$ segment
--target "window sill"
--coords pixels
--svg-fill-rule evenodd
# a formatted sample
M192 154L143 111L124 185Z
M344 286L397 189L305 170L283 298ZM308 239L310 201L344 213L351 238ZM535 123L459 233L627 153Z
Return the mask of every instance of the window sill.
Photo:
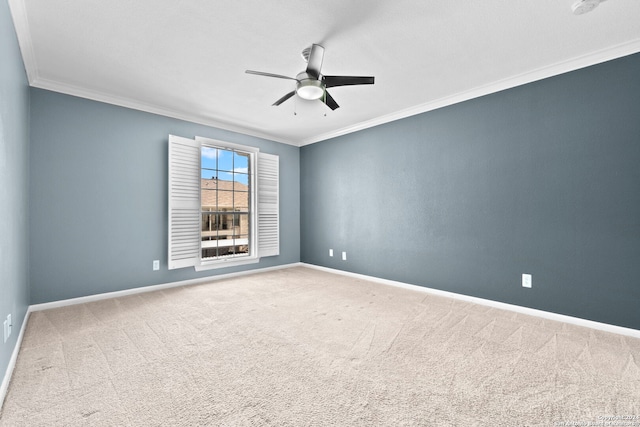
M209 261L200 265L195 266L195 271L203 271L224 268L245 265L258 263L260 258L254 257L246 257L248 258L237 259L219 260L213 261Z

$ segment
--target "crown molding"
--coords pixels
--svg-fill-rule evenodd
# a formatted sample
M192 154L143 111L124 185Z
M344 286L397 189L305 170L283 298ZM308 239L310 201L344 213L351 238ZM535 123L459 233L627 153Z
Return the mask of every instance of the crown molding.
M170 109L124 97L116 96L99 91L95 91L46 79L36 77L31 83L32 87L44 89L65 94L101 102L181 120L213 127L246 135L290 145L299 146L297 142L292 141L244 127L192 114L182 112Z
M46 79L40 77L31 37L24 0L8 0L20 48L30 86L151 113L213 127L246 135L299 147L319 142L441 108L472 99L590 66L640 52L640 39L635 39L621 44L530 71L469 90L365 121L329 132L298 140L293 140L239 125L178 111L128 98L91 90Z
M300 142L299 146L303 146L362 130L423 113L501 91L580 69L640 52L640 38L625 43L548 66L540 68L466 91L432 101L379 117L334 131L306 139Z
M34 51L33 50L33 45L29 29L29 25L24 0L8 0L9 9L12 16L15 30L29 84L37 77L37 71L38 69Z
M79 97L115 105L200 124L259 138L296 146L300 145L296 142L245 127L181 112L127 98L87 89L46 79L40 76L32 41L26 7L24 0L8 0L9 6L13 21L25 69L30 86Z

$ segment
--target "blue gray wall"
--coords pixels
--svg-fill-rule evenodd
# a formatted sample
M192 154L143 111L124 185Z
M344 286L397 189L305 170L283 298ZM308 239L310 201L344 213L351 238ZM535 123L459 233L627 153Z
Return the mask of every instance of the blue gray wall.
M28 247L28 181L29 129L29 96L27 80L7 2L1 0L0 5L0 324L11 313L13 324L12 335L6 343L2 343L0 331L0 382L4 376L20 330L29 302Z
M51 301L301 261L640 329L640 261L640 55L634 55L306 147L301 149L218 129L28 87L6 1L0 5L0 177L2 181L0 196L0 320L11 311L14 318L14 336L0 351L0 369L5 370L28 304ZM167 224L167 134L189 137L199 135L253 146L281 156L281 256L264 259L256 265L197 273L191 269L166 270ZM533 273L533 290L520 288L520 273ZM328 249L348 252L348 261L328 257ZM159 273L151 270L152 259L162 260Z
M301 148L301 260L305 262L618 325L640 329L640 54L637 54ZM533 274L533 289L521 288L521 273ZM328 248L347 252L347 261L328 257Z
M39 303L245 270L299 262L299 148L165 117L38 89L31 89L30 224L31 304ZM228 268L197 273L191 268L167 271L167 155L169 134L187 137L202 136L258 147L263 151L280 156L281 256L262 258L260 263L244 267ZM152 271L153 259L160 259L161 271Z

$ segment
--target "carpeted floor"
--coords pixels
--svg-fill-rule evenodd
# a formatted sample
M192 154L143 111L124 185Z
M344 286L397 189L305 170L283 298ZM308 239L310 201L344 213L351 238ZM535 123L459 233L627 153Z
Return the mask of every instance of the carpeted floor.
M340 276L302 267L298 267L220 281L37 312L31 314L0 420L1 426L74 426L97 425L132 426L519 426L599 425L608 416L640 425L640 340L431 295Z

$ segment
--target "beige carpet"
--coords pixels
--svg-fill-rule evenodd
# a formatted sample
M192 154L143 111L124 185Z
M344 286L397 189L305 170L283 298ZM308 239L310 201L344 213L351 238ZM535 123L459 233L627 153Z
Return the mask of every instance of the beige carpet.
M299 267L244 277L32 313L0 419L1 426L74 426L97 425L132 426L330 426L505 426L604 425L605 417L636 417L633 425L640 425L640 340L411 291Z

